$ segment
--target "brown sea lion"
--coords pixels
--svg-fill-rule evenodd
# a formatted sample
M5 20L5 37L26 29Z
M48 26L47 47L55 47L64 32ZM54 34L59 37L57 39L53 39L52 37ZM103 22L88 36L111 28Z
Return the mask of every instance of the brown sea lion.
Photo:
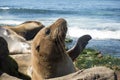
M67 30L67 24L65 20L63 19L58 19L56 22L49 27L46 27L44 28L39 32L38 33L35 37L32 44L32 65L33 71L32 76L32 80L38 80L51 78L63 76L71 73L75 72L75 69L72 61L70 57L66 54L65 47L65 41L64 43L65 39Z
M39 22L35 21L27 21L19 25L13 27L11 26L5 26L5 28L10 29L14 31L18 34L22 36L27 40L30 40L34 38L35 36L39 31L40 30L45 26L43 25Z
M8 43L8 47L10 54L24 53L31 53L31 46L30 45L24 38L17 34L13 31L9 29L3 28L5 27L0 27L0 36L4 38L7 42Z
M78 39L77 42L74 47L73 47L67 51L67 53L71 58L73 61L75 60L84 49L88 43L89 40L93 38L89 35L84 35Z

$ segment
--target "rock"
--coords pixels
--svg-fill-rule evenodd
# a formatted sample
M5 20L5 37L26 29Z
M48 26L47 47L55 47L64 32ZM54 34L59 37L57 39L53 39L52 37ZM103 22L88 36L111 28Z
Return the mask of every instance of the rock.
M4 73L0 76L0 80L21 80L21 79L11 76L5 73Z
M98 79L103 80L117 80L115 79L116 77L114 71L108 68L101 66L97 66L99 67L95 67L83 70L80 70L74 73L61 77L50 79L47 80L76 80L81 79L84 80L82 79L89 80L96 80L94 79L100 80ZM28 66L32 65L30 63L31 58L30 60L30 54L20 54L18 55L11 55L12 58L16 60L15 61L18 63L19 69L18 70L22 73L27 74L27 72Z
M117 80L115 75L114 71L108 68L100 66L101 67L95 67L83 70L80 70L74 73L61 77L50 79L45 79L48 80Z
M116 76L113 70L110 69L102 66L98 66L100 67L95 67L83 70L80 70L74 73L61 77L54 78L48 79L45 80L117 80L116 77ZM11 76L5 73L4 73L0 76L0 80L21 80L21 79Z
M97 56L98 58L102 58L104 56L102 54L98 54Z
M16 55L10 55L18 64L19 69L17 70L20 71L22 73L27 74L27 72L26 72L28 68L28 66L32 65L30 64L31 62L30 63L31 59L31 54L18 54Z

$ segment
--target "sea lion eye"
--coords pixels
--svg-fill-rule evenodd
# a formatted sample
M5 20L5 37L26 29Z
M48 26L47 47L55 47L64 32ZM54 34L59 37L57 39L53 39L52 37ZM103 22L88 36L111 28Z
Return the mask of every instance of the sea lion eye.
M50 29L46 29L45 35L46 33L46 35L50 34Z
M36 49L39 53L40 48L39 44L36 48Z

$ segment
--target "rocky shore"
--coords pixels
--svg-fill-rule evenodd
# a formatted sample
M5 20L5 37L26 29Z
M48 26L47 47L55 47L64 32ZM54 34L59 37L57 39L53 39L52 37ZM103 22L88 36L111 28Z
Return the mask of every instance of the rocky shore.
M31 80L30 74L32 73L31 68L31 48L32 40L35 36L37 33L37 32L41 30L41 28L45 28L44 27L42 24L38 24L38 22L32 22L32 24L31 25L31 21L29 21L14 27L18 27L18 29L11 29L11 26L3 27L0 28L0 31L2 31L0 34L1 38L0 36L0 80ZM77 54L77 59L74 59L73 63L75 63L76 71L76 72L63 76L55 78L47 79L46 80L82 80L119 80L119 76L120 70L119 65L115 66L112 66L113 63L112 62L117 61L117 60L110 57L107 58L105 57L99 53L98 53L93 50L87 50L85 51L84 49L87 44L89 40L88 39L87 43L84 43L85 45L78 44L82 46L82 49L79 54L79 58ZM106 63L104 63L105 62L105 58L106 60L108 59L110 63L111 60L114 60L109 64L112 64L110 65L105 65ZM105 64L103 65L91 64L94 62L97 63L102 63L99 61L103 61L103 63ZM28 52L24 52L24 51L23 47L24 45L25 51L29 51ZM85 39L84 38L80 41L84 42ZM20 43L15 46L14 47L14 43L16 45L16 43ZM69 42L69 40L65 40L68 42ZM89 62L93 60L93 62L92 61L91 63ZM14 31L17 30L18 32ZM27 35L27 39L26 36L26 34ZM30 38L28 38L29 36L30 36ZM117 71L117 72L114 71L118 70ZM32 38L31 36L30 35L32 35ZM26 46L27 43L27 48ZM78 49L77 51L79 51ZM22 31L19 31L20 30ZM71 43L71 40L70 41ZM14 48L11 48L12 47ZM20 48L17 48L18 47ZM83 63L84 62L86 63ZM117 68L114 68L115 67ZM117 78L118 76L118 79Z

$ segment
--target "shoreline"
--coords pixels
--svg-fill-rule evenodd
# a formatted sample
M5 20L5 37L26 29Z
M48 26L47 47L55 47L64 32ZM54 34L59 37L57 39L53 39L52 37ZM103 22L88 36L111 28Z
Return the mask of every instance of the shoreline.
M92 41L91 39L86 47L87 48L95 49L95 50L99 51L103 54L105 55L108 54L118 58L120 58L120 48L119 50L120 46L119 43L120 45L120 39L92 39ZM66 45L68 45L68 48L71 48L75 43L78 38L72 37L71 38L71 34L70 36L68 31L67 36L68 34L68 38L73 39L73 42L72 42ZM6 24L3 25L7 25L8 24ZM0 25L0 26L4 26L2 25ZM69 31L69 28L68 29Z

